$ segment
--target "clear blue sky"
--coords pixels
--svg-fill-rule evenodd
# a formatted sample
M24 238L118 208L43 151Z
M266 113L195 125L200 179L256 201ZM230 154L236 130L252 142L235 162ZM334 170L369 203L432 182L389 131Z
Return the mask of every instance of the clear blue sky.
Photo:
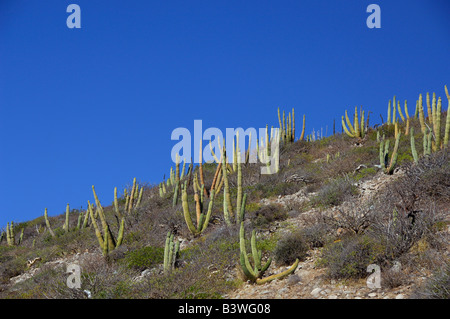
M16 223L42 216L47 206L51 216L63 213L67 202L73 208L86 207L87 200L92 200L91 184L95 186L104 205L111 203L115 186L122 190L135 177L142 182L159 183L171 167L170 151L175 142L170 139L172 130L178 127L192 129L194 119L203 119L203 127L256 127L278 125L277 107L288 110L295 107L298 124L304 112L307 118L307 133L327 126L331 133L333 119L339 120L344 111L359 105L372 112L372 124L379 122L379 113L385 117L388 101L393 96L410 101L412 110L419 93L434 92L444 97L443 84L450 85L450 0L370 0L253 1L215 0L152 1L46 0L0 0L0 228L13 219ZM368 29L366 8L371 2L381 6L381 29ZM72 2L81 6L81 29L68 29L66 8Z

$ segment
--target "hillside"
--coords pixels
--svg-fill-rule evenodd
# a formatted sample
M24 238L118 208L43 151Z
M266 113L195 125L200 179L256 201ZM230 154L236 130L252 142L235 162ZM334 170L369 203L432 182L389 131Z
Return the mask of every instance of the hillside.
M408 115L394 99L392 113L389 104L388 119L381 125L369 126L368 115L356 110L353 122L343 116L343 130L323 139L313 135L295 138L294 127L280 122L283 137L280 149L279 172L267 175L260 174L261 164L244 162L234 165L203 164L190 170L179 163L163 184L153 185L137 181L118 194L116 203L105 203L94 197L88 199L92 204L91 211L68 210L67 214L47 218L43 217L13 225L14 239L5 226L0 245L0 298L194 298L328 298L332 299L377 298L427 298L448 299L450 288L449 240L450 232L450 157L448 142L449 118L440 98L432 103L428 113L420 96L415 115ZM261 250L260 260L263 264L271 257L272 261L261 278L253 280L241 265L241 217L244 226L247 261L252 265L258 262L253 248ZM69 264L79 265L81 270L81 288L69 288L66 283L69 275L66 271ZM380 266L381 287L367 287L368 265ZM169 253L165 253L168 231L179 244L179 254L173 254L176 245L169 246L175 259L168 262ZM283 278L261 283L260 279L281 273L288 269L294 270ZM244 203L245 213L240 217L240 203ZM229 213L224 215L224 200ZM254 241L249 240L255 230ZM185 213L189 206L189 219Z

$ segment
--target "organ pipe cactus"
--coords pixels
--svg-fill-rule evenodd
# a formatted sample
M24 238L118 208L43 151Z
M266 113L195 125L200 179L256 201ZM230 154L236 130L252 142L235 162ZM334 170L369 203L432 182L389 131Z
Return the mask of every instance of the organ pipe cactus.
M48 217L47 208L45 208L44 217L47 228L49 231L52 237L55 237L55 234L51 228L50 223Z
M167 274L171 272L174 269L176 260L178 256L180 246L180 242L178 239L175 243L174 239L174 235L169 231L167 234L166 238L164 254L164 273Z
M269 267L272 261L272 258L269 258L263 265L262 260L262 251L257 249L256 240L256 231L254 230L252 231L251 240L250 239L252 258L255 266L252 266L248 257L246 249L244 222L242 220L239 233L240 241L240 265L243 272L246 277L250 282L258 284L263 284L271 281L275 279L281 279L293 273L297 269L299 262L298 258L291 267L287 270L281 273L277 274L264 278L262 278L265 272Z
M211 216L212 210L214 204L214 200L215 190L211 192L209 200L208 207L206 214L203 211L204 204L203 201L204 196L199 196L197 188L194 182L194 188L195 192L194 196L196 208L196 218L197 226L194 226L189 208L188 198L187 193L187 183L186 181L182 187L182 205L184 218L188 228L191 233L195 236L199 236L207 227Z
M447 147L449 142L450 128L450 95L447 86L445 86L445 91L448 101L448 105L446 118L446 122L444 135L443 146L446 147Z
M295 111L293 107L292 110L292 115L290 112L286 118L284 110L281 118L280 110L278 107L278 117L281 136L281 141L284 143L290 143L295 142ZM303 140L304 139L305 127L305 115L303 115L303 123L301 135L300 134L299 140Z
M237 184L236 207L236 212L234 209L231 200L230 190L226 166L226 151L224 148L223 153L222 161L222 171L224 182L224 190L223 203L224 217L227 224L229 227L232 223L231 219L234 215L237 225L242 219L242 215L245 208L245 201L246 197L243 193L242 186L242 168L240 152L238 157L237 155Z
M414 129L415 128L411 127L410 132L410 136L411 150L413 157L415 163L418 163L418 154L415 146Z
M431 155L432 149L432 133L427 127L423 136L423 154L426 155Z
M380 158L380 165L386 174L392 174L396 164L397 160L399 143L401 134L401 132L398 132L397 136L396 136L394 148L391 157L390 161L388 160L389 154L389 140L384 141L384 137L382 141L381 139L379 150Z
M22 228L21 231L21 233L19 237L18 244L19 245L22 243L24 234L24 228Z
M362 109L361 107L360 112L360 116L358 116L358 109L359 108L355 107L355 111L353 119L353 125L348 115L347 109L345 112L345 118L343 115L341 119L343 129L348 136L358 138L364 138L367 128L365 124L365 113ZM348 124L348 129L347 127Z
M426 151L428 154L428 147L431 147L432 151L435 152L443 148L448 146L450 131L450 117L449 113L450 107L450 96L448 92L447 86L445 86L445 91L449 104L447 111L447 113L443 139L441 135L441 125L442 103L441 96L437 100L434 92L430 103L430 94L428 92L426 97L427 103L428 116L425 118L423 103L422 94L419 95L419 99L417 103L417 110L421 127L421 130L427 140L424 144L426 143ZM431 143L427 142L431 136Z
M98 240L104 256L106 256L113 250L121 245L123 240L125 225L125 218L121 218L117 239L115 239L107 222L103 209L96 193L93 184L92 188L94 196L96 203L96 209L102 225L103 235L102 234L96 220L93 210L92 206L88 200L88 208L92 223Z
M8 222L7 224L6 231L7 241L7 245L10 246L14 246L15 244L15 233L14 224L12 220L10 225Z
M128 214L130 214L134 209L138 208L142 199L143 193L143 188L142 186L139 190L139 186L136 181L136 178L133 179L133 184L130 195L126 195L126 205Z
M67 234L68 231L69 233L69 221L70 207L68 203L66 206L65 218L65 222L63 228Z
M126 189L124 190L125 206L125 211L129 214L139 207L142 199L144 187L139 188L139 186L136 181L136 177L135 179L134 177L131 192L129 195ZM119 218L123 218L120 216L122 216L120 212L119 213L115 206L116 213L119 215ZM117 200L117 190L115 190L115 203Z

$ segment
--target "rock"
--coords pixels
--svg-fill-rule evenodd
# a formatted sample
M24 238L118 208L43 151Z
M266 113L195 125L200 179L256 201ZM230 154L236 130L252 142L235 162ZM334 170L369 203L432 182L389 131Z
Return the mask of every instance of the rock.
M86 295L89 300L92 296L90 291L88 290L83 290L83 291Z
M288 292L289 290L289 289L285 287L285 288L280 289L278 292L279 295L280 293L280 295Z
M373 292L375 293L370 293L369 292L368 297L371 297L372 298L377 296L377 293Z
M318 287L316 288L311 291L311 295L316 296L322 291L322 289Z
M395 298L396 299L403 299L406 297L402 294L398 294Z
M294 274L290 276L286 279L286 281L288 285L294 285L300 283L301 279L300 276Z

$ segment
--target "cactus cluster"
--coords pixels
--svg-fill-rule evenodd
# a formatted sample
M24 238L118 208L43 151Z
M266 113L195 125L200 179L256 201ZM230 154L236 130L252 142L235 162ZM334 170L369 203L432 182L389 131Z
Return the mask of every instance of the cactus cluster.
M136 177L133 180L132 190L131 188L131 192L128 196L128 192L125 188L124 190L125 204L125 211L129 214L130 214L136 209L139 207L142 199L144 187L139 188L139 186L136 181ZM120 212L118 208L117 190L116 187L114 192L115 194L114 205L116 212L121 219L123 216Z
M399 142L400 140L401 134L400 130L396 135L394 148L392 152L390 160L389 159L389 148L390 140L385 140L385 139L384 135L380 142L379 149L380 165L386 174L392 174L396 165L397 161L398 153Z
M14 246L15 244L15 233L14 224L12 220L10 225L8 222L7 224L6 231L7 245L10 246Z
M431 134L431 148L433 152L435 152L443 148L448 146L450 131L450 117L449 113L450 107L450 95L447 86L445 86L445 92L448 100L449 106L447 109L446 123L445 124L444 135L442 138L441 125L442 103L441 97L436 98L436 94L434 92L430 102L430 94L427 92L426 99L428 116L426 118L423 103L423 99L422 94L420 94L416 104L416 113L418 115L422 134L428 138L428 134Z
M293 107L292 109L292 116L290 112L286 118L285 112L284 110L281 118L280 110L278 107L278 114L279 126L281 134L281 140L283 144L295 142L295 112ZM303 115L303 123L301 135L300 134L299 140L303 140L304 139L305 127L305 115Z
M343 129L348 136L358 138L364 138L365 135L368 129L369 116L366 123L365 118L365 111L362 110L362 106L360 109L360 114L358 117L358 109L356 105L354 114L353 125L348 115L347 109L345 112L345 121L343 115L341 119ZM347 127L348 124L348 129Z
M178 204L178 200L180 196L181 186L181 182L187 177L188 186L190 184L193 166L192 162L190 163L187 174L185 173L186 165L186 159L184 159L183 166L180 174L180 159L178 153L176 156L176 167L174 171L172 166L170 169L170 177L166 182L165 180L158 185L159 189L159 194L162 199L167 195L170 188L173 192L172 206L174 207Z
M122 244L124 234L125 224L125 218L123 217L121 218L119 231L118 232L117 239L115 239L111 230L106 220L102 205L99 200L95 191L94 185L92 185L92 188L96 204L96 212L94 215L93 206L88 200L88 208L91 222L93 226L100 246L102 250L103 255L106 256L113 250ZM96 219L96 214L100 218L103 234L98 226Z
M222 159L222 173L224 181L223 211L225 221L229 227L232 223L233 214L235 217L236 223L238 223L242 220L243 212L245 205L246 197L243 193L242 188L242 177L241 156L237 157L237 190L235 211L232 204L229 184L228 175L226 164L226 151L224 148ZM238 151L239 155L240 155L239 150L238 146Z
M193 182L194 191L194 195L196 218L196 226L194 226L191 215L189 207L187 192L187 181L182 186L182 207L185 221L190 232L195 236L199 235L207 228L211 216L212 210L214 204L214 200L215 190L211 192L208 204L207 211L205 215L204 208L205 205L204 200L205 196L203 194L204 187L203 183L199 190L197 183Z
M163 267L165 275L166 274L170 273L175 267L175 263L179 253L180 247L180 242L179 240L175 241L174 238L174 234L169 231L167 234L165 243L164 258L164 262Z
M262 278L265 272L269 267L272 261L272 258L269 258L263 265L262 258L262 251L257 249L256 240L256 232L254 229L252 232L251 240L250 240L252 256L254 266L251 265L246 249L245 230L244 226L244 222L242 220L239 233L240 245L240 265L243 272L246 277L250 282L258 284L264 284L273 280L277 279L281 279L293 273L297 269L299 262L298 258L291 267L285 271L265 278Z

